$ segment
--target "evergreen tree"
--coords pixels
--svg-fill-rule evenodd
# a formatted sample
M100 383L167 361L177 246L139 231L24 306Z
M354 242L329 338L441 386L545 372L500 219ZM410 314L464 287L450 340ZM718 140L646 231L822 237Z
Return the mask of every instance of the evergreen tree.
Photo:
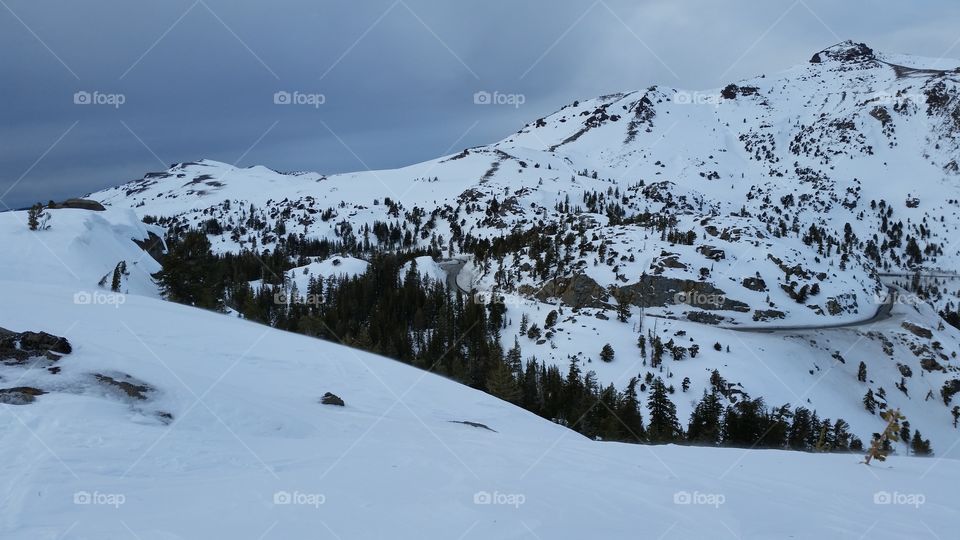
M628 384L616 413L623 425L625 432L622 439L629 442L643 442L647 438L640 407L637 391L638 378L633 377Z
M615 356L614 348L608 343L603 346L600 355L601 360L608 363L613 361Z
M126 261L120 261L115 268L112 275L111 286L111 291L116 292L120 292L121 287L122 283L122 276L127 275L126 266Z
M722 439L722 424L723 406L716 392L707 393L704 391L703 397L696 406L690 417L687 434L688 442L710 445L718 445Z
M491 394L505 401L512 403L520 403L522 395L521 389L518 385L511 368L505 362L499 362L495 368L491 371L486 383L487 391Z
M669 398L666 387L661 378L657 377L653 382L647 404L647 408L650 416L647 432L650 441L656 443L664 443L678 440L683 434L676 413L676 408Z
M31 231L44 230L49 229L49 223L50 216L46 213L42 204L36 202L28 211L28 227Z
M506 357L507 363L514 374L520 375L522 368L522 353L518 339L515 336L513 347L508 352Z
M198 231L190 231L185 234L182 240L170 243L168 252L163 261L163 269L158 273L157 278L163 292L170 301L211 309L221 309L223 304L223 285L220 276L216 274L215 258L211 252L211 245L205 233Z
M872 414L875 414L876 410L877 403L874 395L872 389L868 389L868 390L863 399L863 403L866 410Z
M862 360L859 364L857 380L861 382L866 382L867 378L867 369L865 364Z
M913 454L917 456L928 456L932 454L932 451L929 439L923 439L919 431L915 430L912 438L911 447Z

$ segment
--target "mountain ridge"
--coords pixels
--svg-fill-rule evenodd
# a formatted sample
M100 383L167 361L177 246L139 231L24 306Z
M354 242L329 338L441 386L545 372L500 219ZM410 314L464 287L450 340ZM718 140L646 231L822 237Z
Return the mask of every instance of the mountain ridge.
M215 253L274 250L303 239L335 242L340 255L363 258L376 251L430 250L439 265L427 273L442 276L441 259L464 259L455 282L489 297L508 299L504 351L518 338L526 354L563 367L576 357L604 382L621 384L650 372L648 353L637 354L637 335L656 329L697 343L702 356L653 369L666 377L691 378L693 396L708 388L704 368L734 369L747 391L779 404L809 398L827 414L843 416L862 433L871 421L861 402L862 392L885 390L891 405L915 410L910 419L943 448L955 435L948 398L939 396L958 376L953 344L959 334L941 318L957 311L960 280L923 274L953 273L960 264L960 250L953 240L960 225L960 89L954 62L884 54L864 44L843 41L776 75L754 77L699 94L660 87L574 102L527 125L501 141L398 169L325 175L318 173L283 174L260 166L243 169L208 160L181 164L137 181L89 195L105 205L129 208L174 232L197 227L207 232ZM529 339L520 319L540 320L554 309L568 318L546 338ZM850 328L830 328L868 320L884 302L889 285L904 287L894 304L894 320ZM752 328L812 327L825 329L733 338L721 326ZM819 383L821 372L843 379L828 393L806 396L804 379ZM625 359L608 364L597 361L598 340L608 340ZM868 385L854 380L857 360L885 376ZM733 342L740 367L732 368L729 353L711 350L710 344ZM291 261L286 271L310 272L309 265ZM765 354L786 355L787 359L759 359ZM790 373L785 393L779 373ZM752 373L758 364L770 374ZM693 404L678 406L685 415Z

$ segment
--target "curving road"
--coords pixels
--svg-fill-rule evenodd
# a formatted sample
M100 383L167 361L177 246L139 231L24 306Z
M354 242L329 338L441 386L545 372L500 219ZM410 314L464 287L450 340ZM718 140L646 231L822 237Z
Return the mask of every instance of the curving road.
M800 325L765 326L752 327L746 326L714 326L718 328L740 332L763 333L796 332L851 328L873 325L889 318L898 294L895 287L887 285L888 293L884 301L877 309L874 315L865 320L828 324ZM447 273L447 285L450 290L458 289L465 293L471 293L459 285L457 278L467 260L461 259L447 259L438 261L438 265ZM649 314L645 316L674 320L678 319L660 315Z
M833 329L851 328L871 325L889 318L896 298L897 292L894 287L887 286L888 294L873 316L865 320L841 323L812 325L778 326L754 327L739 327L725 326L719 327L725 329L744 332L763 333L806 331Z

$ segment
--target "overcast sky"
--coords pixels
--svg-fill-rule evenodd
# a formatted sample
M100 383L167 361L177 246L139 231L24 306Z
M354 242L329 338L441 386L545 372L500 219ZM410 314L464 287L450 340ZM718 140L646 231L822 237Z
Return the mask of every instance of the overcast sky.
M748 76L779 71L808 60L815 51L847 38L865 42L877 50L935 57L960 57L960 1L934 0L912 3L889 0L770 0L718 2L714 0L494 0L472 1L412 0L165 0L157 3L122 0L0 0L0 209L77 195L128 181L179 162L208 158L244 166L262 164L278 170L314 170L326 173L401 166L496 140L576 99L659 84L689 89L715 88ZM479 91L521 96L522 105L475 105L474 94Z

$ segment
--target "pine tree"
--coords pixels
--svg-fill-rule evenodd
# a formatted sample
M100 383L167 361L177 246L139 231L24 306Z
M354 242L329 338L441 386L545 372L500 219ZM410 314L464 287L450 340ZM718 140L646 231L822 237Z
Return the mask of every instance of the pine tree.
M862 360L859 364L858 373L857 377L859 382L866 382L867 378L867 369L865 364Z
M511 368L505 363L499 362L496 367L492 370L486 382L487 390L489 393L505 401L513 403L518 403L521 401L522 393L518 385Z
M215 258L211 251L211 245L205 233L198 231L188 231L181 241L170 243L168 254L163 258L163 269L158 273L157 278L163 292L172 301L205 308L218 310L222 308L223 300L223 288L220 276L216 274Z
M876 414L876 407L877 403L873 393L872 389L868 389L868 390L863 399L863 403L866 410L872 414Z
M111 286L111 291L116 292L120 292L121 287L122 283L122 276L127 275L126 266L126 261L120 261L115 268L112 275Z
M615 352L611 345L608 343L603 346L600 355L601 360L608 363L613 361L615 356Z
M506 357L507 363L510 368L515 374L519 375L522 370L522 353L518 339L515 336L513 347L508 352Z
M932 454L932 451L929 439L923 439L921 433L917 430L915 430L912 438L911 449L914 455L919 456L928 456Z
M625 430L623 440L630 442L643 442L647 438L640 407L637 391L638 378L633 377L628 384L616 414L622 423Z
M692 412L688 426L687 439L691 442L712 445L718 445L722 439L722 424L723 406L716 392L707 393L704 391L703 397Z
M647 406L650 416L648 427L648 437L651 442L660 443L671 442L679 439L682 434L679 422L677 418L675 405L670 401L666 387L661 378L658 377L653 381L648 399Z
M46 213L42 204L36 202L28 211L28 227L31 231L44 230L49 229L49 224L48 224L50 216Z

